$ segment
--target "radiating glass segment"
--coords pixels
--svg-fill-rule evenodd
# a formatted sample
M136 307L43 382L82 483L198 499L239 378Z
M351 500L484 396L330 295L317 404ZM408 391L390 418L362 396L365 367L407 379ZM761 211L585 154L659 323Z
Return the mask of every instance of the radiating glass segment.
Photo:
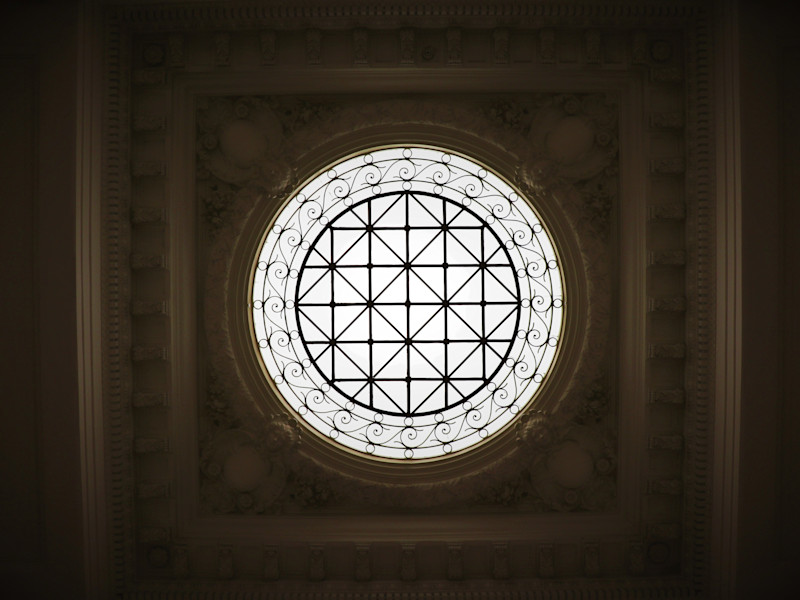
M435 459L465 450L504 428L533 398L556 356L563 315L563 293L558 261L549 236L529 204L498 176L463 156L427 147L395 147L375 150L338 162L303 186L280 211L259 252L253 280L252 305L253 332L264 366L283 398L302 420L326 437L361 454L400 460Z

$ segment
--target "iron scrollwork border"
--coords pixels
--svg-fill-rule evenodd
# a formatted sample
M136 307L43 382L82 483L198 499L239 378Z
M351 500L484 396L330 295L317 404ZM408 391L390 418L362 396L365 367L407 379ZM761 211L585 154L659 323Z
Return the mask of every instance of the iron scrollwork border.
M413 147L377 149L329 166L291 198L266 236L254 274L253 319L259 351L284 400L317 431L361 452L389 458L436 458L467 449L505 427L534 397L557 353L564 301L558 258L543 224L523 198L506 183L481 166L450 151ZM456 240L446 230L463 214L471 213L473 221L483 223L501 243L502 254L508 257L516 308L496 326L495 331L511 316L515 316L505 352L489 377L457 402L448 402L448 391L459 393L470 377L455 377L470 354L453 369L426 360L443 379L427 397L443 389L445 401L442 409L401 413L377 409L342 391L343 380L332 381L310 353L303 329L327 328L306 318L302 296L328 276L331 321L344 302L334 302L333 285L346 278L332 261L308 290L303 283L307 258L315 253L318 240L336 221L359 207L396 194L398 199L385 210L389 210L405 196L407 229L409 199L436 220L419 198L442 200L441 233L437 231L432 239L444 238L444 290L430 290L442 303L440 310L470 324L456 312L459 294L472 276L450 296L446 290L448 268L446 239ZM379 394L391 380L378 378L371 367L373 350L368 348L368 372L361 370L356 359L348 361L363 374L368 395ZM368 300L354 284L347 288L362 298L372 332L372 316L387 308L372 302L371 283ZM320 356L328 353L346 358L332 329ZM492 348L494 330L487 334L484 325L477 347ZM415 347L412 339L418 332L394 330L406 337L409 354ZM380 240L380 227L374 230L369 217L367 240ZM500 267L491 256L475 273ZM411 396L411 369L407 361L406 393ZM445 317L442 345L463 341L448 339ZM407 255L409 276L416 273L414 260ZM484 299L480 309L484 324L487 310ZM407 300L406 318L415 304ZM372 263L365 270L372 281Z

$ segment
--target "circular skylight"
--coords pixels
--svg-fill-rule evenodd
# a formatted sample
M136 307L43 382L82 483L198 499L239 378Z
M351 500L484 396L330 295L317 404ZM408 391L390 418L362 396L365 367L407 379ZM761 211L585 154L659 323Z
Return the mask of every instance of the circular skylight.
M392 147L373 150L337 162L304 185L278 214L259 251L252 281L252 331L266 371L283 399L303 422L331 441L366 455L405 461L439 458L471 448L503 429L533 400L556 356L563 315L562 277L551 239L530 205L502 178L462 155L426 147Z

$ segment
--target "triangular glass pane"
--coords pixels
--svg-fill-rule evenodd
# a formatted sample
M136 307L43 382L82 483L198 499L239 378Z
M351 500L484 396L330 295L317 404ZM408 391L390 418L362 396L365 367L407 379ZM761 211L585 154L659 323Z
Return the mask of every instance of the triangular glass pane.
M501 247L499 240L487 230L484 236L484 256L487 264L494 265L509 265L509 258L504 247Z
M366 381L343 381L341 382L335 382L336 387L348 398L365 405L369 406L369 385L366 384Z
M398 196L389 196L372 199L372 211L373 225L377 227L404 227L406 223L405 204L405 194Z
M431 317L421 322L421 327L417 331L412 327L413 336L415 340L432 341L440 341L444 340L446 336L445 329L445 309L439 306L440 310L436 311ZM427 305L420 307L411 307L420 309L429 308Z
M410 303L441 303L442 299L430 289L432 288L425 279L418 277L413 273L410 279L408 291Z
M353 214L365 224L368 224L369 220L368 207L369 202L362 202L354 206L350 209Z
M476 354L480 357L482 356L479 343L450 343L447 350L448 354L448 375L453 375L455 370L459 369L461 364L465 362L469 356ZM474 376L478 373L482 376L482 364L480 370L476 373L471 374Z
M353 289L358 290L364 297L368 297L369 285L369 273L367 269L357 266L351 266L349 267L339 268L336 270L337 276L335 277L344 279L351 285ZM368 300L362 300L363 304Z
M451 226L478 227L486 226L483 223L467 210L461 207L448 202L448 225Z
M513 271L509 268L498 267L489 270L485 275L484 288L484 296L487 301L496 302L517 302L516 289L516 282Z
M390 230L382 230L372 233L371 261L373 265L402 265L405 263L406 251L406 232L401 230L400 231Z
M464 210L462 206L451 201L447 201L445 204L445 222L449 224L452 220L460 215Z
M442 214L442 200L425 196L416 197L410 194L409 199L409 224L413 227L422 227L441 226Z
M419 344L412 347L410 354L410 376L416 379L425 378L437 379L442 378L444 374L444 366L445 348L444 344Z
M331 294L330 273L321 269L309 269L302 272L298 286L298 297L300 303L329 303L331 300Z
M397 341L405 341L407 328L406 327L406 306L382 306L376 307L372 310L372 336L374 340Z
M428 322L432 320L437 313L442 313L444 308L440 305L411 305L409 308L409 321L411 337L415 339L435 339L440 340L444 339L444 331L442 322L441 336L432 338L428 334L427 338L426 335L420 336L418 332L425 327Z
M311 342L307 340L302 340L307 343L307 348L310 359L315 363L319 362L320 366L327 364L323 361L331 361L333 345L329 341L321 342L317 341Z
M447 261L449 265L477 266L480 261L473 256L473 252L480 254L480 245L474 245L468 250L465 248L466 242L459 239L464 231L459 230L455 231L450 230L447 235L446 245Z
M331 325L330 319L331 313L330 307L302 306L298 311L298 319L302 336L307 341L326 341L330 339Z
M364 353L364 349L358 349L356 344L343 344L336 347L334 351L334 362L332 368L336 380L347 379L365 380L367 377L368 365L360 362L358 357Z
M459 361L449 365L452 378L453 377L470 378L483 377L483 349L478 345L472 347L473 352L469 353Z
M491 342L491 341L487 343L486 355L487 359L487 375L491 373L496 369L498 364L506 358L506 355L512 342L510 341L505 341Z
M338 263L346 253L352 250L358 242L365 238L367 234L364 230L348 230L330 229L333 240L333 250L334 262Z
M440 381L423 381L415 380L411 382L411 402L412 412L433 412L441 410L445 407L444 396L444 384Z
M444 292L445 270L440 267L413 267L411 273L409 280L409 297L412 302L442 302L444 298Z
M371 400L370 394L373 392L373 386L367 384L358 392L354 398L355 401L365 406L370 406Z
M369 261L368 235L364 234L356 238L355 236L351 247L343 252L337 259L337 266L342 265L366 265ZM341 236L337 235L337 238Z
M481 336L483 329L483 322L482 307L478 305L467 305L455 306L451 305L449 309L447 326L449 339L467 339L469 340L476 339Z
M470 397L476 390L483 386L483 379L471 379L469 380L462 380L450 381L450 398L452 403L459 402L466 398Z
M358 367L368 375L370 374L370 346L365 342L345 342L338 345L339 349L347 354L350 360Z
M405 382L377 382L373 386L373 408L378 411L396 415L406 413L407 397L407 386Z
M335 228L350 228L350 227L362 229L366 226L366 222L362 221L352 210L347 210L339 215L331 225Z
M364 306L337 306L334 311L334 315L336 339L339 341L362 341L369 339L369 328L368 309Z
M393 303L406 301L406 276L405 269L400 267L396 268L392 267L379 267L372 270L372 284L373 300L378 303Z
M443 238L441 231L430 229L421 229L413 231L409 238L409 254L411 258L411 262L415 264L440 265L444 261Z
M333 352L332 346L325 344L315 344L309 346L313 361L318 370L327 377L331 374L331 367Z
M452 267L447 270L448 281L447 283L449 300L455 302L480 302L483 298L481 287L481 276L478 268L474 267Z
M500 305L486 306L486 328L487 336L492 339L510 339L514 336L517 311L516 306Z
M349 274L344 270L334 272L334 283L333 300L338 303L348 303L365 304L368 291L363 283L358 281L358 277L353 274ZM350 277L356 279L355 284L349 281Z
M327 266L330 262L330 230L326 229L322 233L314 245L308 253L305 265L308 266Z
M460 263L473 264L477 265L480 261L481 255L481 235L479 230L473 229L449 230L447 242L447 259L448 263Z
M407 350L404 344L393 344L382 343L378 344L373 344L373 375L378 379L388 379L405 378L408 374Z

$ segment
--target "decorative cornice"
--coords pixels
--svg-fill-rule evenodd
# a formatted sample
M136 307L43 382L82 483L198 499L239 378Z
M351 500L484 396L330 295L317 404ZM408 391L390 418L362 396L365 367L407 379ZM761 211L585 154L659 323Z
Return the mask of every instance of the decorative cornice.
M686 263L686 252L683 250L660 250L660 251L651 251L648 256L648 263L652 266L684 266Z
M165 482L160 482L158 483L142 483L137 485L136 492L137 499L157 499L169 497L169 483Z
M682 296L671 296L669 297L651 297L648 301L648 310L651 312L684 312L686 309L686 298Z
M682 435L656 435L650 437L648 445L649 449L654 450L662 450L679 451L683 449L684 443L684 439Z
M302 30L311 25L324 35L329 30L353 30L354 64L362 66L358 49L373 27L403 28L398 40L399 64L413 65L421 36L430 28L459 32L448 36L444 62L456 65L461 58L462 30L494 28L488 62L505 63L508 59L509 34L521 28L531 29L533 43L550 58L551 32L568 25L581 30L586 64L602 63L605 28L620 26L643 30L650 24L694 28L688 42L700 55L690 55L687 67L648 66L651 81L680 94L685 81L695 103L685 118L692 153L683 167L657 162L653 168L663 180L685 176L692 186L699 184L696 198L687 199L687 224L695 232L700 246L688 254L687 276L698 283L688 294L688 373L698 375L687 393L691 401L685 444L690 475L681 488L686 496L703 500L707 477L709 376L708 315L714 304L704 300L697 311L696 295L709 292L709 272L713 272L709 242L713 219L708 211L708 190L710 185L709 130L704 129L710 100L696 89L699 81L706 79L709 48L704 9L698 2L678 3L563 4L554 2L510 2L490 8L479 2L410 5L397 2L355 2L314 6L287 2L279 4L236 3L213 7L208 2L107 8L107 76L105 138L107 161L104 167L104 217L106 244L104 255L104 342L109 349L104 359L104 389L107 399L111 463L111 495L114 583L119 596L126 598L183 598L196 591L212 590L218 598L231 598L244 589L252 598L308 597L317 592L285 581L273 588L230 581L206 584L183 581L177 589L173 583L153 583L137 579L134 554L143 556L135 544L131 495L146 490L168 490L169 482L132 486L132 451L142 449L140 437L134 445L130 402L139 409L135 414L158 414L160 393L143 391L131 396L130 371L123 358L129 355L131 313L148 321L162 310L130 304L129 274L130 228L153 231L151 223L164 223L163 210L157 218L128 211L129 175L146 178L145 183L172 176L165 164L128 167L130 123L128 119L129 82L142 86L164 86L188 61L182 30L214 31L211 59L215 69L223 69L233 61L230 32L246 29L256 31L254 50L260 65L273 65L278 58L277 35L286 30ZM383 598L442 598L545 598L557 590L561 598L651 597L653 590L683 598L703 588L708 501L698 506L690 505L686 531L670 539L684 539L692 587L683 579L659 579L648 576L632 580L555 580L543 590L541 580L532 580L523 594L519 588L526 580L515 580L512 587L502 589L508 546L503 541L491 546L493 587L484 589L480 582L464 590L419 588L384 592ZM179 579L191 576L192 548L186 544L165 545L174 531L155 526L162 534L147 537L149 564ZM163 58L152 53L146 69L131 69L129 32L169 32ZM532 556L540 577L559 577L557 540L551 545L539 546ZM221 579L237 578L236 548L222 545L216 552L216 574ZM155 114L132 124L138 140L161 135L172 124ZM594 578L604 548L589 541L579 552L579 570ZM630 543L627 552L629 574L647 573L649 545ZM407 543L400 552L401 580L417 579L417 546ZM651 401L665 404L664 409L683 410L684 390L651 390ZM263 579L280 579L277 546L263 548ZM327 571L322 550L309 553L308 576L324 580ZM375 590L335 590L336 582L325 582L327 597L373 598ZM371 577L372 550L368 545L354 564L365 586ZM677 451L677 437L647 436L652 451ZM663 60L663 48L645 45L642 66ZM678 129L679 123L671 115L651 122L665 134ZM686 264L671 253L654 253L654 264L678 266ZM680 220L680 213L667 211L656 218ZM651 491L674 489L665 484L651 485ZM146 496L146 502L167 500L167 496ZM579 24L590 20L593 30L583 30ZM314 59L313 39L305 56Z
M136 590L121 595L122 600L182 600L204 594L217 600L234 600L244 597L250 600L317 600L323 597L327 600L551 600L555 598L562 600L645 600L653 598L653 587L659 590L659 594L676 600L693 598L693 592L678 579L647 577L595 581L578 591L570 581L543 581L539 579L518 580L510 583L494 580L459 582L456 589L445 589L440 581L417 585L414 589L390 587L384 584L362 584L356 589L345 584L316 584L313 588L302 584L286 585L208 581L202 584L182 583L179 590L174 584L148 582L138 585Z
M161 346L152 346L136 345L131 348L131 360L135 362L152 361L162 361L167 359L168 355L168 348Z
M669 389L655 390L651 392L649 398L651 403L672 404L679 405L685 403L685 390L681 388L679 389Z
M270 24L292 21L306 23L315 22L326 28L352 27L354 22L369 21L384 25L402 21L419 20L430 23L445 22L468 23L484 27L494 19L502 19L510 24L528 26L533 23L572 24L577 20L591 19L594 25L610 24L619 25L625 22L646 23L650 22L678 24L695 17L698 11L698 3L687 0L671 2L641 2L626 0L613 3L534 1L509 0L494 4L478 0L450 1L431 3L413 2L348 0L322 3L298 3L285 0L266 3L248 2L230 2L223 5L200 2L166 3L160 6L146 5L112 6L108 9L113 18L122 20L134 27L185 27L187 22L205 23L226 22L239 28L243 25L259 27Z
M167 315L168 311L166 302L162 300L158 301L150 301L134 300L131 304L131 311L132 315L137 316L160 315Z
M136 270L163 269L166 267L166 256L162 255L132 254L130 257L130 265L131 269Z
M686 231L687 239L693 240L694 260L687 267L687 297L693 309L687 313L687 344L693 349L686 368L687 394L686 435L687 475L685 485L684 549L687 571L698 594L710 595L709 563L712 504L712 414L715 402L715 348L717 343L715 325L717 303L715 273L716 216L714 207L715 171L714 140L714 87L712 67L713 49L711 8L700 4L696 15L687 28L686 59L688 80L686 88L687 102L687 170L686 181L688 213ZM718 396L717 401L728 401L727 397Z
M137 392L132 394L132 407L137 408L163 407L167 406L167 397L165 392Z
M138 132L163 132L166 128L165 117L158 115L138 115L134 117L132 127L133 131Z
M123 591L132 580L135 563L135 541L133 531L133 504L129 496L133 478L132 417L128 405L131 387L130 372L124 361L130 346L130 317L124 307L131 293L127 263L130 246L129 231L129 180L127 175L130 153L129 123L130 75L130 39L126 28L118 19L108 18L105 23L103 56L105 60L103 145L105 158L103 166L103 228L104 246L102 270L103 288L103 382L109 445L109 527L113 543L109 562L113 567L113 589ZM150 72L144 71L147 82L154 80Z
M133 163L131 167L131 173L133 177L143 178L144 177L154 177L166 175L166 164L162 161L139 161Z
M133 207L131 210L131 224L137 225L155 223L165 223L166 219L164 209L160 207Z
M169 445L167 440L163 438L155 438L142 437L134 439L134 452L138 454L149 454L167 452Z
M163 69L136 69L133 73L133 82L135 85L146 86L150 86L163 85L166 80L166 71Z

